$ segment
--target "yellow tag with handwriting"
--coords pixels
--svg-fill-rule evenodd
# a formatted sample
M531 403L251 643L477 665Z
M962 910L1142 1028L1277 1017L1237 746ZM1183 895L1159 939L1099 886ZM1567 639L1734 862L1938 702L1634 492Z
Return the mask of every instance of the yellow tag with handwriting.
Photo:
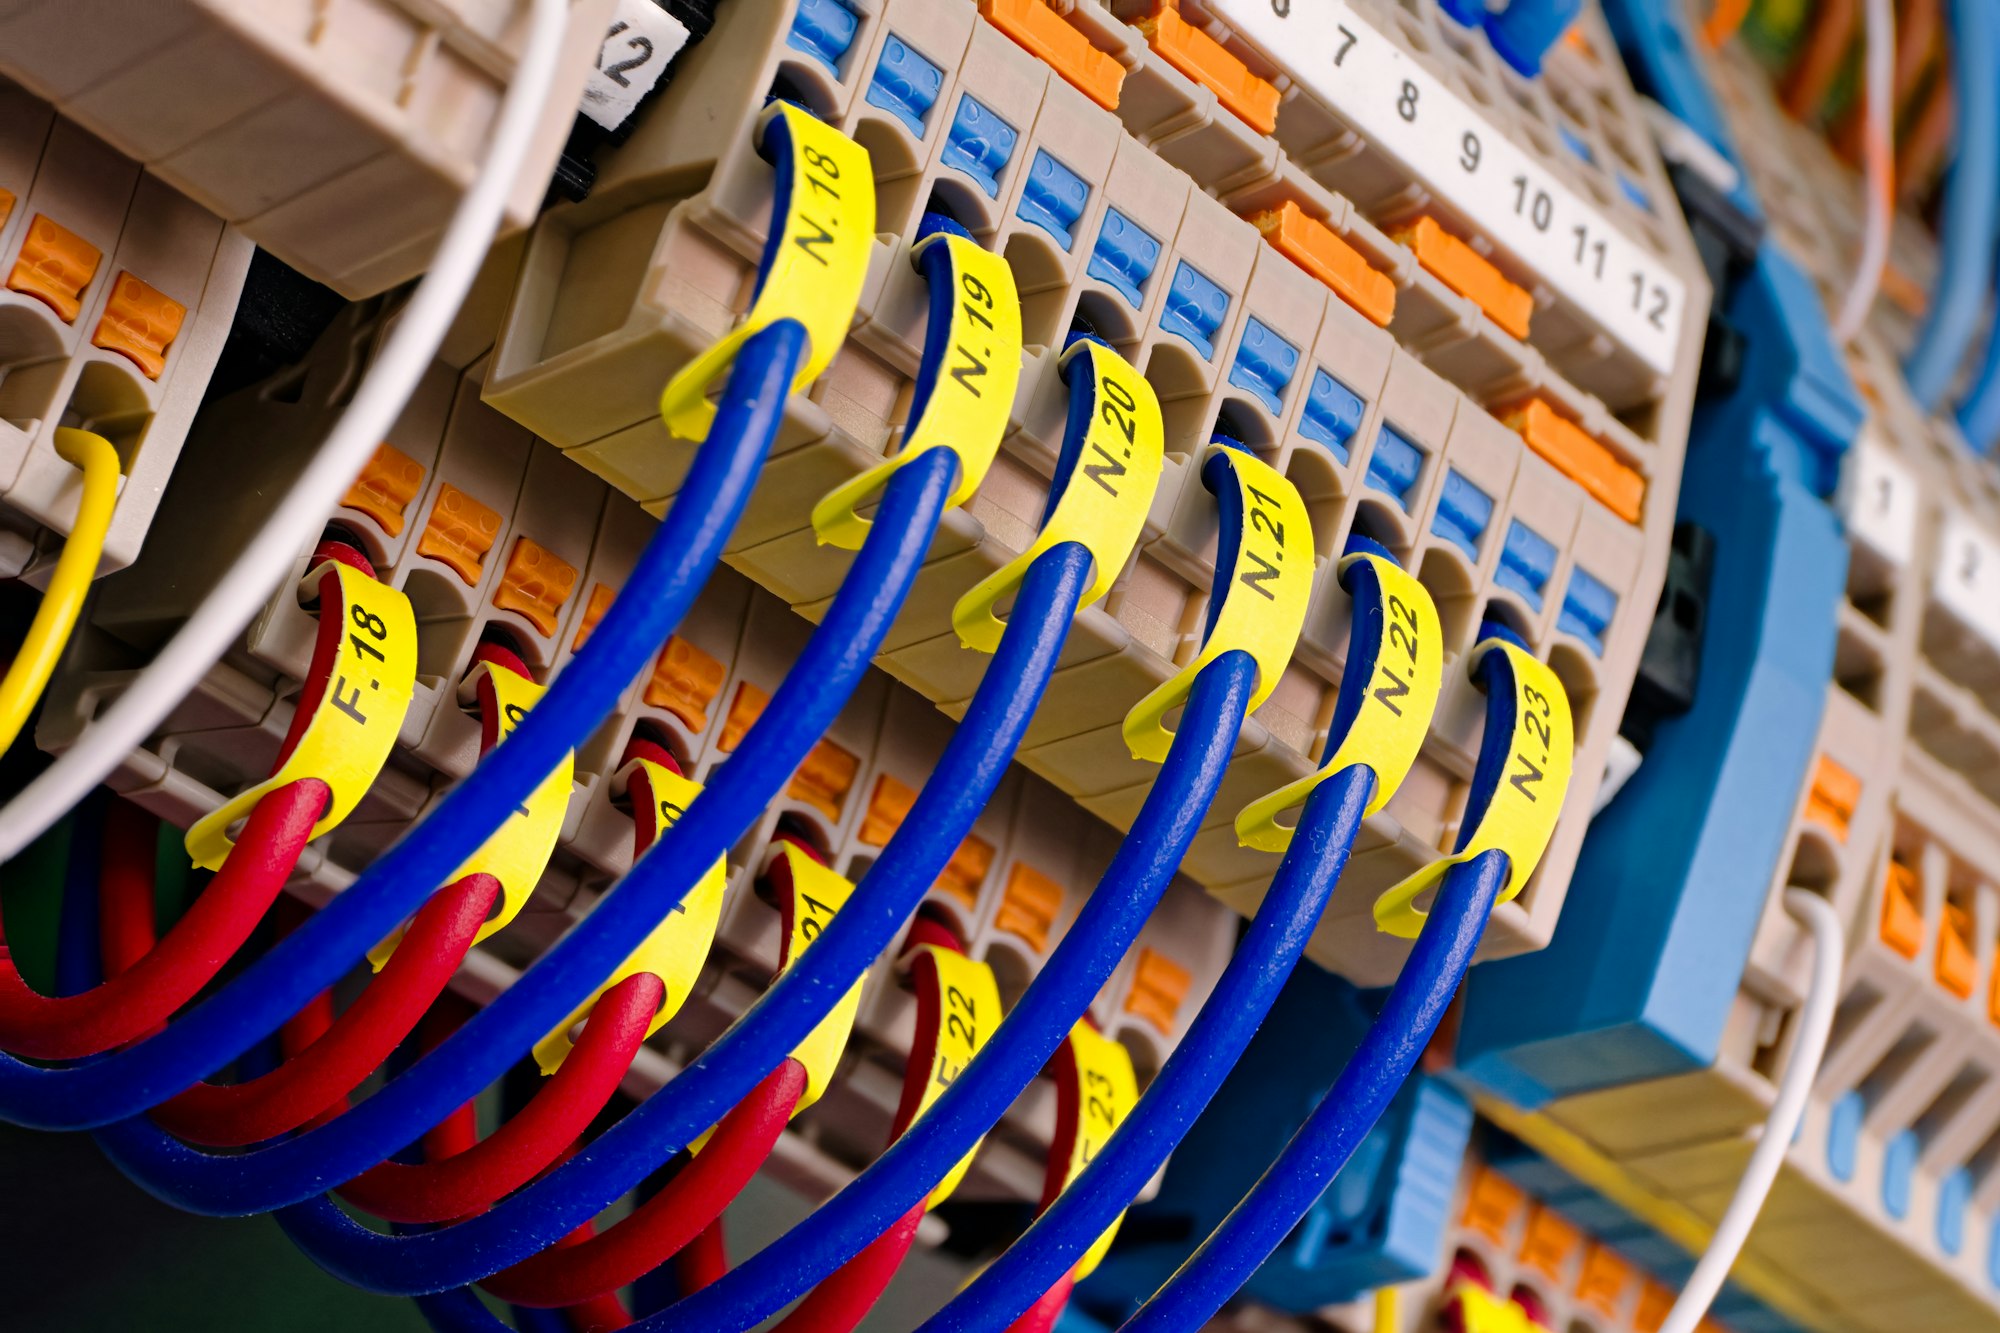
M1058 1112L1058 1136L1073 1113L1075 1119L1059 1189L1065 1191L1094 1159L1131 1112L1138 1099L1136 1077L1130 1054L1122 1044L1101 1034L1087 1022L1079 1021L1071 1030L1064 1050L1058 1053L1058 1077L1062 1100L1074 1105L1061 1105ZM1122 1212L1078 1260L1071 1274L1077 1282L1088 1276L1105 1257L1124 1217Z
M1022 369L1022 328L1020 304L1012 271L1005 259L960 236L943 232L926 238L912 251L912 261L928 276L930 287L929 323L924 354L914 388L910 416L898 454L831 490L814 507L811 520L819 542L854 550L864 542L870 525L856 510L878 494L895 472L931 450L949 447L960 463L949 505L962 505L981 484L1007 431Z
M1386 933L1413 939L1420 931L1426 914L1413 906L1416 899L1440 881L1448 869L1490 850L1503 851L1510 861L1509 881L1496 902L1506 903L1519 893L1533 873L1555 827L1569 784L1573 763L1573 723L1567 694L1552 669L1505 639L1487 639L1467 655L1467 668L1476 674L1487 655L1499 652L1503 666L1492 690L1506 690L1511 712L1503 762L1491 763L1485 750L1498 741L1496 724L1489 720L1465 822L1460 827L1458 851L1425 867L1379 896L1373 908L1377 927Z
M860 298L874 239L875 193L870 156L859 144L795 105L774 101L758 121L761 140L777 167L771 234L760 263L757 289L747 316L737 328L681 368L662 392L660 411L667 426L677 437L704 440L716 414L709 393L750 337L786 318L804 325L810 344L791 388L803 390L827 367L845 339Z
M1163 471L1164 437L1160 408L1150 384L1120 355L1094 339L1075 342L1058 362L1071 383L1071 409L1063 446L1069 477L1033 543L1025 551L964 594L953 609L953 623L962 644L989 654L997 649L1005 625L993 612L1001 600L1016 590L1037 557L1063 542L1080 542L1092 552L1094 581L1079 603L1079 611L1107 594L1138 542Z
M792 877L793 912L783 971L807 949L852 894L854 885L791 843L780 844L778 852L789 864ZM830 1084L852 1029L866 977L865 972L790 1054L806 1068L807 1086L792 1114L796 1116L819 1099Z
M1164 720L1184 703L1201 670L1230 650L1246 651L1257 661L1258 681L1249 706L1253 712L1276 689L1302 630L1315 570L1315 555L1309 519L1300 493L1282 474L1247 452L1220 444L1212 447L1202 469L1203 482L1216 492L1224 520L1216 576L1228 565L1227 583L1212 591L1207 634L1197 656L1132 708L1124 720L1123 737L1135 759L1163 761L1174 738Z
M553 1074L572 1049L571 1033L602 994L632 975L647 971L661 980L665 993L660 1007L646 1028L649 1037L672 1018L684 1004L701 972L716 933L727 880L726 860L719 856L683 898L599 987L563 1023L534 1047L534 1056L545 1074ZM675 825L701 790L701 785L651 760L635 759L630 782L636 817L653 819L655 834Z
M1240 845L1281 853L1289 846L1295 829L1279 823L1280 816L1303 805L1317 785L1354 764L1364 764L1375 774L1375 785L1364 814L1375 814L1389 802L1412 767L1426 738L1442 684L1442 627L1435 604L1423 585L1395 562L1371 551L1344 556L1339 569L1353 596L1354 617L1343 679L1327 755L1315 772L1245 806L1235 821Z
M920 967L917 972L919 987L936 985L936 995L919 997L920 1015L935 1013L937 1026L932 1062L911 1122L922 1117L985 1045L1001 1021L1002 1009L997 981L991 966L952 949L925 943L911 953L928 961L932 972L926 977ZM962 1180L979 1148L977 1141L932 1190L926 1206L933 1209L946 1200Z
M339 607L322 607L321 616L338 616L340 640L324 691L317 701L298 700L298 706L315 710L293 751L273 774L195 822L186 832L185 847L196 868L218 870L234 845L228 829L249 814L262 797L299 779L318 779L330 789L325 809L311 832L316 839L339 825L362 799L391 752L413 696L416 665L416 629L410 602L402 593L344 564L328 561L339 578ZM307 576L316 583L328 566L324 563Z

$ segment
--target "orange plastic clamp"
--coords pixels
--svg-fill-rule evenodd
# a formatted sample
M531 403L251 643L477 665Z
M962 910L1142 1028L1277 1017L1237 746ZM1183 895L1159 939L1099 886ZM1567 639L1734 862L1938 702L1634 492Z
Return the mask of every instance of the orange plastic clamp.
M1281 95L1275 85L1253 74L1248 66L1205 32L1191 24L1164 0L1156 0L1154 12L1136 23L1155 51L1174 68L1215 93L1220 103L1262 134L1273 134Z
M447 482L441 487L417 546L420 555L436 559L453 569L468 586L476 585L483 571L483 560L497 539L501 524L500 514Z
M1428 215L1391 233L1393 238L1411 249L1419 263L1447 286L1474 302L1502 329L1518 339L1527 339L1534 298L1527 290L1508 280L1498 268Z
M1625 1293L1629 1289L1634 1273L1633 1267L1615 1251L1598 1242L1592 1242L1587 1249L1582 1272L1576 1291L1578 1301L1609 1318L1616 1319Z
M1191 974L1176 962L1150 948L1141 947L1125 1007L1126 1011L1150 1023L1163 1035L1169 1036L1173 1033L1179 1009L1192 980Z
M1973 923L1971 914L1956 904L1946 903L1934 960L1934 976L1938 983L1950 993L1962 1000L1970 997L1976 985L1977 962L1972 941Z
M1537 1203L1530 1212L1529 1221L1519 1257L1523 1264L1538 1271L1559 1284L1563 1282L1567 1265L1583 1241L1580 1230L1544 1204Z
M616 593L607 584L595 583L592 588L571 645L571 652L580 651L603 616L615 600Z
M740 682L727 713L719 740L720 748L726 752L734 750L768 704L770 697L766 691L749 681Z
M426 470L414 460L385 442L379 445L367 464L342 499L341 506L366 514L391 537L399 536L403 529L407 508L421 489Z
M1055 881L1024 863L1017 862L1009 874L993 924L996 929L1009 932L1026 942L1038 954L1046 952L1049 936L1062 906L1064 896L1060 887Z
M885 846L900 826L916 798L916 790L885 772L878 776L867 807L863 814L858 836L863 843L875 847Z
M670 637L656 659L643 694L645 704L671 712L683 725L696 732L704 731L708 723L708 709L718 695L726 678L727 670L723 663L682 638Z
M1639 472L1619 461L1611 451L1539 398L1534 398L1502 416L1503 423L1518 432L1533 451L1579 484L1585 491L1626 522L1637 524L1641 518L1648 483Z
M830 820L839 820L844 801L858 772L859 762L857 756L830 741L822 740L809 753L789 784L788 793L791 797L814 807Z
M47 217L37 214L31 221L6 284L10 289L35 297L48 305L67 323L73 323L81 309L81 294L93 278L102 257L100 249Z
M1634 1333L1656 1333L1664 1323L1676 1299L1676 1292L1649 1278L1643 1285L1633 1322Z
M991 866L994 850L990 843L969 834L955 851L938 878L935 887L955 899L969 912L976 909L979 891Z
M1912 867L1893 859L1889 863L1885 881L1879 934L1885 944L1906 959L1914 960L1920 951L1924 926L1922 912L1919 873ZM1996 1007L1996 1021L2000 1021L2000 1007Z
M1858 776L1826 755L1820 754L1805 807L1805 817L1832 832L1842 843L1847 841L1851 820L1862 790L1862 783Z
M1093 47L1087 36L1041 0L979 0L980 13L996 28L1046 64L1095 103L1107 110L1116 110L1126 70L1114 57Z
M120 353L134 362L149 379L158 380L165 367L166 354L180 332L186 315L186 307L129 273L121 271L116 277L104 311L91 340L95 346Z
M1249 219L1278 251L1314 277L1378 326L1387 327L1393 318L1397 292L1392 278L1373 268L1360 253L1336 232L1305 212L1296 202L1288 200L1277 209L1260 212Z
M1508 1178L1489 1167L1481 1166L1475 1173L1461 1217L1461 1225L1482 1235L1496 1245L1507 1246L1513 1220L1526 1201L1525 1192Z
M495 608L518 613L526 619L545 637L553 636L558 626L560 609L576 586L578 569L530 538L523 537L516 540L492 597Z
M0 227L4 227L11 213L16 202L16 196L10 191L0 188Z

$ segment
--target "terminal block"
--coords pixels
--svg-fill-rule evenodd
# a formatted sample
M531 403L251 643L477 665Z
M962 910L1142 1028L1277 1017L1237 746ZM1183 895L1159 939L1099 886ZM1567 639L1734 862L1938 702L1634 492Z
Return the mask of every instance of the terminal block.
M1168 465L1139 553L1107 601L1083 614L1023 751L1023 762L1114 825L1132 818L1152 773L1127 755L1114 720L1193 651L1214 560L1215 512L1192 466L1216 433L1240 440L1283 471L1305 495L1324 567L1351 531L1379 540L1421 576L1443 611L1449 662L1465 653L1482 618L1503 620L1551 662L1577 704L1579 793L1533 883L1494 915L1487 955L1530 952L1548 941L1664 576L1708 287L1600 28L1594 56L1559 54L1538 84L1425 36L1452 81L1481 79L1523 103L1490 140L1495 154L1548 151L1546 182L1586 193L1643 266L1681 294L1669 337L1606 334L1519 255L1505 254L1415 176L1294 90L1278 105L1276 136L1260 133L1206 79L1243 91L1279 68L1224 30L1219 6L1015 6L880 0L837 5L727 6L623 145L603 158L596 192L537 223L485 382L489 402L655 513L675 495L689 452L657 419L663 378L728 331L745 305L770 222L773 173L751 142L766 95L777 94L841 128L869 150L877 182L877 245L847 346L806 395L796 397L727 560L809 617L833 593L846 561L817 547L806 516L817 497L894 449L922 347L923 287L907 256L923 214L944 213L1010 262L1021 292L1028 350L1012 428L981 491L946 519L881 665L950 713L970 696L983 659L958 647L946 614L958 595L1030 542L1056 462L1066 404L1055 360L1073 329L1095 332L1145 373L1165 413ZM1468 679L1456 672L1417 771L1364 837L1311 955L1361 981L1388 981L1406 947L1365 924L1373 897L1451 841L1472 770L1480 709ZM1307 772L1324 739L1345 651L1347 600L1323 567L1318 606L1285 680L1245 730L1236 761L1185 870L1243 912L1260 900L1274 860L1238 847L1230 822L1239 806ZM1529 294L1526 341L1449 284L1475 272ZM1097 83L1102 56L1125 70L1114 106ZM1446 237L1471 259L1423 266ZM1381 41L1415 45L1399 20L1383 20ZM1584 138L1559 149L1558 120ZM1301 116L1314 138L1287 138ZM1414 250L1391 238L1409 223Z
M325 527L412 599L418 627L417 688L392 757L350 820L306 851L288 891L315 906L342 890L477 761L480 725L463 684L480 644L499 640L544 680L571 660L615 595L645 595L626 580L656 521L481 400L483 361L463 372L440 360ZM619 770L635 738L665 749L694 781L706 781L768 704L811 630L810 623L741 576L723 569L576 760L568 808L556 855L522 913L470 954L453 985L474 1001L487 1000L563 935L632 864L633 820ZM690 1002L641 1054L624 1086L638 1096L665 1081L763 992L778 956L780 917L753 889L778 838L804 840L836 872L859 881L896 830L952 734L951 721L903 685L874 672L729 858L729 882L715 943ZM170 634L237 528L255 520L203 479L226 473L251 486L286 486L383 336L395 305L379 299L346 308L303 364L211 403L190 444L190 470L164 501L159 558L142 559L106 596L97 618L99 667L61 680L42 739L57 749L131 678L122 659ZM1013 1004L1034 978L1118 849L1119 834L1043 781L1016 768L1006 778L922 905L996 971L1003 1003ZM286 731L311 655L315 628L289 578L230 654L111 781L127 798L184 827L266 772ZM902 1066L915 1030L915 1000L896 981L893 952L874 966L838 1082L773 1156L772 1177L815 1200L829 1195L880 1152L897 1106ZM1185 877L1176 881L1090 1010L1099 1030L1127 1047L1143 1087L1172 1053L1227 962L1236 918ZM1025 1207L1037 1201L1056 1116L1053 1088L1037 1082L989 1137L962 1194ZM293 573L303 577L317 534L302 544Z
M369 5L235 4L209 0L164 5L111 1L90 5L86 40L77 6L60 0L32 0L0 12L0 74L12 78L170 186L305 274L354 298L377 293L420 274L480 162L526 29L526 4L443 5L411 0ZM616 0L575 0L546 114L508 203L507 226L517 230L532 222L595 66L599 69Z
M0 77L0 574L47 578L43 531L65 536L76 513L82 476L54 450L58 427L79 427L103 435L117 450L124 474L98 573L117 571L135 559L231 325L253 246L225 222L42 101Z

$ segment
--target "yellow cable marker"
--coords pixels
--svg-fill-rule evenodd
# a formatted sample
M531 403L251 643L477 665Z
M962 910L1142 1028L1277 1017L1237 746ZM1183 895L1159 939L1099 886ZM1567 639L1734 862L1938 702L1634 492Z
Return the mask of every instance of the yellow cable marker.
M782 843L777 853L788 862L793 879L794 908L785 963L779 975L804 952L850 897L855 885L791 843ZM790 1053L805 1067L808 1085L792 1113L795 1117L817 1101L829 1086L852 1029L866 975L864 971L841 999Z
M1164 432L1158 401L1149 383L1119 354L1095 340L1083 339L1071 345L1058 363L1071 386L1071 403L1063 450L1069 475L1031 546L964 594L953 609L953 625L964 646L989 653L996 651L1005 626L993 609L1016 590L1037 557L1070 540L1088 547L1094 560L1094 581L1077 605L1079 610L1100 600L1110 590L1142 534L1163 470Z
M1428 732L1442 683L1442 627L1434 602L1420 582L1388 557L1367 551L1345 555L1338 568L1354 597L1355 614L1346 667L1329 740L1330 750L1317 771L1245 806L1235 820L1239 844L1279 853L1289 847L1295 827L1278 823L1279 817L1303 805L1317 785L1354 764L1366 764L1375 775L1375 786L1364 813L1373 815L1389 802L1414 764Z
M1246 451L1220 444L1212 446L1202 469L1203 482L1216 492L1224 520L1216 573L1228 583L1212 591L1207 634L1197 656L1134 706L1123 721L1123 737L1134 758L1162 762L1173 741L1164 719L1184 703L1198 674L1213 661L1232 650L1249 651L1258 666L1258 681L1248 708L1253 712L1276 689L1302 630L1315 570L1315 555L1309 519L1301 495L1284 476Z
M935 1056L912 1123L921 1118L982 1049L1001 1022L1002 1006L997 981L991 966L952 949L926 943L909 952L912 957L920 953L928 956L937 970L939 1015ZM925 1207L934 1208L946 1201L967 1172L984 1138L976 1141L930 1193Z
M1494 687L1511 693L1511 711L1502 723L1491 711L1456 852L1424 867L1379 896L1373 908L1378 929L1410 939L1419 934L1426 914L1413 906L1416 899L1434 887L1449 869L1492 849L1507 853L1510 876L1495 905L1512 900L1530 879L1555 827L1569 784L1573 763L1573 723L1567 694L1553 670L1514 644L1498 637L1482 641L1466 656L1467 670L1476 678L1488 654L1502 654ZM1508 729L1504 753L1497 759L1492 755L1502 724Z
M662 392L660 411L667 426L677 437L704 440L716 414L708 393L724 375L741 346L759 332L787 318L802 324L810 344L791 388L803 390L826 368L844 341L858 304L874 241L875 195L870 155L858 143L796 106L776 101L759 118L760 142L777 166L772 227L760 264L756 291L749 314L738 327L680 369Z
M912 262L929 278L930 300L926 343L900 448L896 455L831 490L814 507L811 518L818 542L858 550L871 525L855 511L878 494L895 472L935 448L950 448L958 458L957 481L948 503L961 506L979 487L999 449L1010 422L1022 366L1021 312L1014 276L1005 259L956 234L938 233L925 238L912 250Z
M559 1026L534 1047L534 1055L544 1074L553 1074L572 1049L571 1033L602 994L632 975L649 971L661 981L665 991L660 1007L647 1026L648 1037L673 1018L689 996L710 951L718 924L727 878L726 859L719 856L684 897L590 996ZM635 804L642 784L650 810L634 812L638 817L653 819L655 836L676 824L702 789L701 785L651 760L637 759L632 773Z
M1101 1034L1086 1021L1080 1020L1072 1027L1066 1047L1071 1068L1059 1068L1059 1077L1075 1077L1077 1089L1078 1122L1070 1144L1060 1189L1067 1190L1102 1150L1139 1100L1136 1076L1129 1052L1122 1044ZM1124 1215L1123 1210L1075 1263L1070 1275L1078 1283L1091 1274L1102 1261L1116 1235Z
M328 561L307 574L314 587L329 563L338 577L343 631L327 684L295 749L276 773L223 804L188 828L185 845L196 868L218 869L234 845L228 829L246 816L263 795L303 778L325 782L331 794L311 836L320 837L345 820L365 794L391 752L413 696L416 664L416 627L410 603L402 593L343 563ZM322 615L335 614L334 608L322 607Z
M509 924L526 905L549 862L565 822L573 783L573 756L566 752L560 763L474 854L443 882L451 884L477 873L489 874L499 882L502 894L498 910L479 926L472 943L481 942ZM511 735L545 691L541 685L514 672L482 663L471 677L475 687L481 673L490 678L497 705L498 744ZM385 966L405 930L400 928L367 955L376 971Z
M121 465L114 447L101 436L87 431L60 427L54 432L56 453L82 471L78 510L48 585L24 639L0 682L0 754L8 750L19 736L48 683L77 622L97 568L113 516L121 478Z

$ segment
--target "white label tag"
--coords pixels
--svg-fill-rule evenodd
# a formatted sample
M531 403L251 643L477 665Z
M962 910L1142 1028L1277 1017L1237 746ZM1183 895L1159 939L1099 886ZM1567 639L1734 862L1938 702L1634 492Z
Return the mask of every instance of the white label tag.
M1872 425L1865 428L1851 452L1842 478L1841 511L1852 532L1880 556L1897 567L1907 566L1914 556L1919 514L1919 491L1914 477L1897 459Z
M1966 516L1955 512L1946 517L1933 588L1934 599L1995 647L2000 647L2000 542Z
M1207 7L1403 168L1456 209L1654 369L1666 374L1675 362L1685 307L1683 280L1505 137L1390 39L1365 22L1344 0L1210 0Z
M649 0L619 0L615 18L608 30L583 93L580 111L604 129L614 131L622 126L640 102L656 85L663 72L691 35L684 24Z

